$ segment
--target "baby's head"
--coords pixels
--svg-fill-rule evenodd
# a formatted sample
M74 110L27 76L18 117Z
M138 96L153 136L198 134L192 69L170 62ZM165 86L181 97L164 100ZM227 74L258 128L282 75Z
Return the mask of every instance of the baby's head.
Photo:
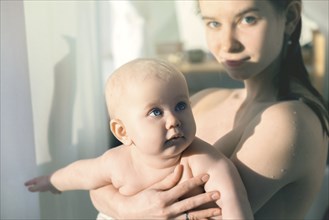
M162 80L162 81L170 84L170 81L175 81L180 82L182 87L186 88L187 95L188 93L188 89L186 81L182 73L169 63L166 61L158 59L144 58L140 58L131 61L123 65L115 70L108 79L105 88L105 92L107 107L110 118L122 118L118 115L122 110L121 108L129 107L130 104L126 102L127 95L129 97L130 88L134 87L138 87L142 88L145 83L152 83L147 80Z
M106 85L106 100L109 114L111 119L110 126L113 133L124 145L132 145L143 147L143 151L153 155L166 155L166 157L181 153L194 139L196 128L190 104L187 84L184 75L169 63L165 61L156 59L137 59L127 63L116 70L109 78Z

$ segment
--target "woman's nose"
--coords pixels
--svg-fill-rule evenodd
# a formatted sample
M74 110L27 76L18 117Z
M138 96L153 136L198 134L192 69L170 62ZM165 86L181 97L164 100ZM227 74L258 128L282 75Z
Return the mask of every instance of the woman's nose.
M166 128L168 129L177 127L181 126L181 123L177 116L173 113L169 113L167 116L166 123Z
M242 44L240 42L237 37L236 29L232 28L226 28L226 30L223 30L222 34L218 37L220 38L219 40L221 43L221 48L222 52L227 53L235 53L240 52L243 48Z

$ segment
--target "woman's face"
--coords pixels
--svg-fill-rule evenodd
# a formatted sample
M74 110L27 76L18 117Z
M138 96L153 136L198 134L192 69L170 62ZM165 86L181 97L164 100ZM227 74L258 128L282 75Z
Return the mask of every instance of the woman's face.
M235 79L244 80L251 78L266 70L271 70L270 64L272 64L280 54L283 42L285 25L285 17L276 12L269 1L263 0L199 0L201 15L205 25L207 42L209 48L211 52L216 58L225 68L230 76Z

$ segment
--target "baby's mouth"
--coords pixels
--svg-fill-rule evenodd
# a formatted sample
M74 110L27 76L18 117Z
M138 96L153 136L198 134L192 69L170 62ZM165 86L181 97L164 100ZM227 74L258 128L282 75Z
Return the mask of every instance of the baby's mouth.
M172 136L167 140L166 141L165 143L168 144L168 143L172 144L179 140L184 138L185 137L181 134L176 134Z

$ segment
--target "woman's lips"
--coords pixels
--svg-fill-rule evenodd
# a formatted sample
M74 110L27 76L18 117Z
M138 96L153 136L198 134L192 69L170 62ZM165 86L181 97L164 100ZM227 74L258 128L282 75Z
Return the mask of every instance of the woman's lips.
M243 65L248 58L244 58L246 59L234 60L226 60L224 61L224 65L230 68L237 68Z

